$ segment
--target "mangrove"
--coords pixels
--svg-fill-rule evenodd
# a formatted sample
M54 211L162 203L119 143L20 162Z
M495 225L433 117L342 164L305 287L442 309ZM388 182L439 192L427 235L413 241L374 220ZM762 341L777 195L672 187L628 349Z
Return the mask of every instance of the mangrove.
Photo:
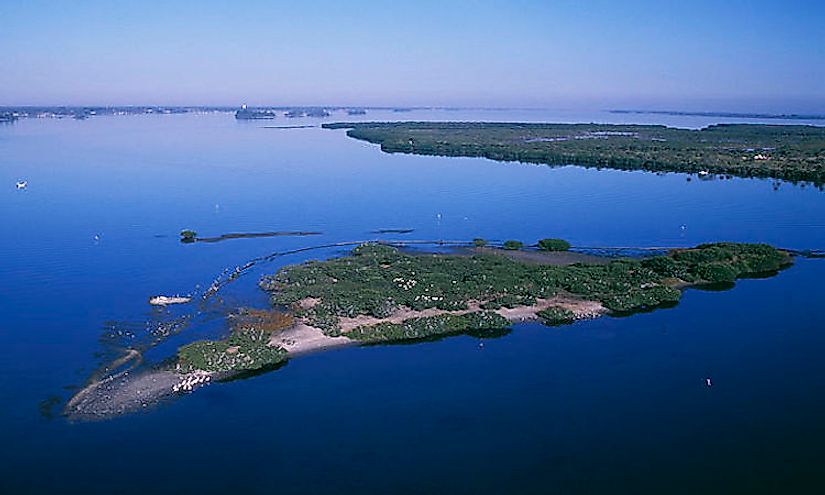
M346 129L349 137L380 145L384 152L442 156L483 157L500 161L512 161L553 165L577 165L589 167L660 172L678 172L711 175L749 177L767 177L791 181L811 182L821 187L825 182L825 127L801 125L727 124L714 125L701 129L683 129L652 125L505 123L446 122L324 123L326 129Z

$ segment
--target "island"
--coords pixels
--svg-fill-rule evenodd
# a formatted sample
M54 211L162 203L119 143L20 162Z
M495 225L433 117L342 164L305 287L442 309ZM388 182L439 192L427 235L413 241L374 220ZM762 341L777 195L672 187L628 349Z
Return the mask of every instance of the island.
M513 161L554 165L574 165L625 170L643 170L657 172L678 172L726 176L775 178L784 180L811 182L821 188L825 182L825 127L798 125L720 124L700 129L684 129L652 125L574 124L437 122L324 123L326 129L346 129L349 137L380 145L384 152L444 156L483 157L500 161Z
M260 281L261 288L270 293L273 310L255 312L254 318L241 318L225 340L199 341L180 347L177 371L233 372L248 371L279 365L291 355L342 345L383 343L426 339L462 333L504 330L519 321L536 320L552 326L605 315L624 315L677 304L686 287L710 284L732 285L738 278L774 274L791 263L790 254L763 244L715 243L649 257L614 259L567 251L567 242L549 239L538 243L539 250L503 249L479 246L457 253L443 254L408 252L379 242L358 246L347 256L285 267Z
M338 347L424 341L467 333L480 338L504 335L516 322L537 321L553 327L604 316L620 316L677 305L685 288L711 285L716 289L731 288L740 277L771 277L792 263L792 254L765 244L713 243L685 249L674 249L647 256L614 258L578 251L561 239L543 239L532 245L513 240L494 244L477 238L454 251L436 253L408 250L383 242L362 243L344 256L287 266L261 279L259 286L269 294L272 306L264 309L240 308L227 315L227 335L217 340L198 340L179 346L175 356L147 369L139 368L144 350L132 348L102 368L67 402L63 413L72 420L98 420L140 410L165 398L189 392L214 381L232 380L277 369L294 356Z

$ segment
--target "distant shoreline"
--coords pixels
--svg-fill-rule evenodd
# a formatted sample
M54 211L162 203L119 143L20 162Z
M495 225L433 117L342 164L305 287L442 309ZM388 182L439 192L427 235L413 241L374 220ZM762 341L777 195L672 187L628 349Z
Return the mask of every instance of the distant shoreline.
M644 114L661 115L684 116L712 117L725 118L756 119L795 120L825 120L825 114L799 114L793 113L787 114L757 113L719 112L707 111L687 111L665 110L644 110L622 109L614 109L607 112L614 114Z

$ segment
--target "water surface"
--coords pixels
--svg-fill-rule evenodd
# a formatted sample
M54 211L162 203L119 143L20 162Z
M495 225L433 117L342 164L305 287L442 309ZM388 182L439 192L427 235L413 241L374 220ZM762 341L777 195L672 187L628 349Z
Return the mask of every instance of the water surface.
M164 316L145 302L151 295L197 292L225 270L267 253L317 244L364 239L536 239L553 235L583 246L684 246L719 240L762 242L801 249L825 247L825 195L815 188L757 179L688 181L686 176L505 163L479 159L390 155L338 132L313 128L265 129L274 122L237 122L228 114L91 118L87 121L28 119L0 127L0 298L4 313L0 327L0 422L3 433L1 493L172 493L180 490L272 492L401 492L718 493L810 492L824 481L819 469L825 429L817 416L825 396L824 342L816 312L822 301L825 262L807 260L771 279L742 281L730 292L689 291L679 307L626 318L607 318L555 329L524 323L502 338L484 341L462 336L425 344L344 349L295 359L281 370L246 380L211 386L178 400L108 422L74 423L40 414L47 398L65 399L100 362L101 335L114 326L144 337L148 326ZM648 116L562 111L417 111L403 113L373 112L359 119L639 122L698 127L716 120L696 117ZM225 306L267 304L256 280L286 263L338 254L335 249L277 259L248 273L225 289ZM209 237L231 232L321 231L321 236L242 239L206 244L180 244L176 234L187 227ZM161 359L183 341L223 331L221 320L212 320L173 339L152 358ZM313 119L277 120L276 125L319 124ZM409 234L375 234L378 229L415 229ZM28 179L28 190L14 190L15 181ZM704 377L713 376L714 387L704 387Z

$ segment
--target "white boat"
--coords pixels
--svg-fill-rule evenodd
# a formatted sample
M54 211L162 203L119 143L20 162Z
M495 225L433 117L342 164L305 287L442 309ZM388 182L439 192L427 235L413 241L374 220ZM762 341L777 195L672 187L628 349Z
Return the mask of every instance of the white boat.
M16 184L16 188L19 189L24 189L26 188L28 184L27 181L18 181Z
M705 170L702 170L698 172L699 177L700 176L705 176L709 175L709 171Z

